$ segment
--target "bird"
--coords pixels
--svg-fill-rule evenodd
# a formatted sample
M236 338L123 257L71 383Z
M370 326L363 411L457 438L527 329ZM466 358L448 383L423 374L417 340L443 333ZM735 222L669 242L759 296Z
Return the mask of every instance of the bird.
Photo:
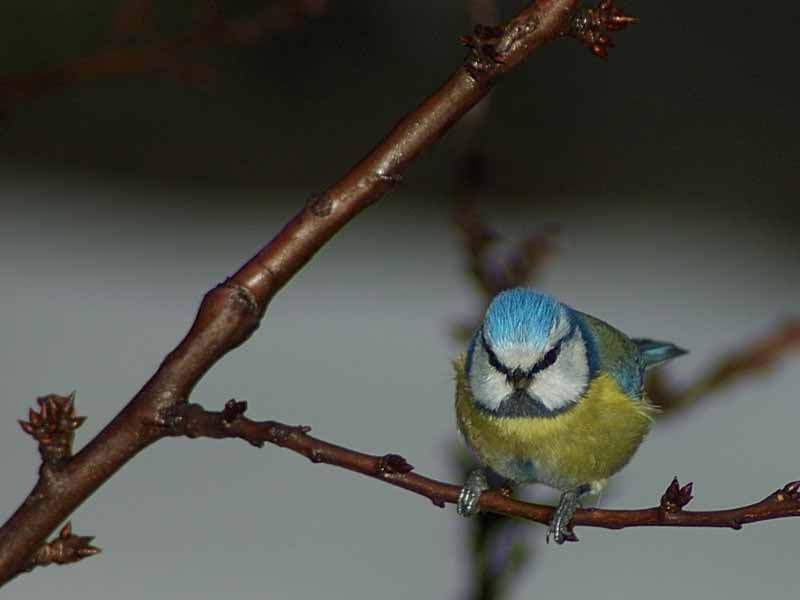
M459 432L481 466L470 473L460 491L457 502L457 513L467 517L478 513L481 492L497 487L513 489L522 484L541 483L563 492L549 524L546 539L560 543L579 540L568 524L585 496L600 494L609 479L627 464L646 436L658 409L649 401L642 382L645 372L688 352L674 344L645 338L631 338L604 321L577 310L536 289L519 287L502 291L493 298L464 355L456 360L456 419Z

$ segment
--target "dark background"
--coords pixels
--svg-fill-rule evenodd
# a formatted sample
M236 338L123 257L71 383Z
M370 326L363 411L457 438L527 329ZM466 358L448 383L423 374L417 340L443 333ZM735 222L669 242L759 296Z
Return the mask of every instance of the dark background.
M381 138L392 124L440 84L465 55L456 38L470 30L467 1L431 2L329 1L323 15L266 38L262 45L216 47L196 57L213 65L216 75L205 85L186 85L170 75L136 76L78 86L19 109L3 124L0 155L10 168L35 167L50 172L123 175L235 188L286 187L312 191L330 183ZM711 195L724 198L733 193L793 202L797 193L798 78L794 75L795 31L800 12L796 2L735 5L680 2L630 2L625 5L642 23L616 35L609 64L593 58L573 39L551 44L531 58L494 95L484 134L504 189L533 199L545 193L614 193L650 195L667 191L699 201ZM1 30L3 42L0 65L4 72L19 72L54 65L92 52L109 41L109 22L118 3L81 0L56 6L7 1ZM408 189L443 189L455 146L446 139L408 177ZM153 6L155 37L189 27L197 2L186 1ZM264 2L220 2L225 15L250 15ZM497 2L500 17L509 17L523 2Z
M402 454L424 474L455 481L451 359L464 349L451 335L453 323L474 318L482 303L466 276L464 252L451 219L459 158L470 143L483 149L491 176L478 205L489 223L509 243L555 222L561 227L557 251L537 284L579 309L598 315L629 333L673 340L692 352L667 370L671 381L685 384L727 351L740 349L798 311L800 296L798 225L798 84L795 72L797 2L738 5L638 1L623 5L642 22L618 35L607 64L569 38L546 46L497 87L478 130L459 127L412 167L404 184L351 224L276 298L259 333L210 372L194 395L210 407L233 397L250 401L252 416L311 425L320 437L368 452ZM471 29L467 2L330 1L321 15L253 45L220 45L191 55L213 69L214 77L197 84L164 73L102 79L14 107L0 124L0 457L0 519L11 513L33 483L38 456L16 423L38 395L77 389L79 411L90 417L77 436L81 445L123 406L187 329L202 294L269 240L306 199L342 174L459 65L465 53L456 39ZM462 597L469 579L464 522L407 493L270 448L259 452L234 442L166 440L138 457L73 516L76 533L95 536L104 554L73 567L45 569L8 586L9 597L144 598ZM582 543L559 549L541 544L545 529L531 524L518 532L538 550L519 580L514 597L563 596L748 598L787 591L796 579L798 525L788 519L729 531L676 530L578 531ZM755 502L797 476L798 366L796 354L771 372L722 391L684 415L660 424L602 501L603 506L638 507L654 505L673 476L695 481L696 510ZM0 24L0 74L24 73L89 55L108 45L116 2L26 3L8 0ZM154 29L133 43L144 44L188 27L197 4L187 1L153 6ZM225 15L244 15L265 5L256 1L219 3ZM524 3L497 2L503 20ZM547 501L553 494L533 486L526 496Z

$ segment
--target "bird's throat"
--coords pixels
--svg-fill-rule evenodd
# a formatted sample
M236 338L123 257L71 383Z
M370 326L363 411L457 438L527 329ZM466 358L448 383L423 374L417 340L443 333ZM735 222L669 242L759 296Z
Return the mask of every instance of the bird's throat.
M572 408L575 404L571 403L554 410L547 407L539 397L530 394L524 390L515 390L504 399L496 409L488 409L478 403L480 409L493 415L498 417L517 418L523 417L532 418L552 418Z

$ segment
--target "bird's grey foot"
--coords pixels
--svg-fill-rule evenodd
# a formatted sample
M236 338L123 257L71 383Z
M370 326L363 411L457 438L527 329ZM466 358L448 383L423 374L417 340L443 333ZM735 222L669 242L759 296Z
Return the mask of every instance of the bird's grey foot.
M580 497L589 491L589 486L582 486L574 490L565 491L562 495L558 506L555 511L549 526L546 541L549 543L551 535L556 544L560 545L567 541L573 542L577 542L578 538L569 526L570 521L576 511L580 506Z
M489 488L489 486L486 475L483 470L479 469L471 472L460 492L457 503L457 510L458 514L467 517L471 516L479 512L478 505L481 493Z

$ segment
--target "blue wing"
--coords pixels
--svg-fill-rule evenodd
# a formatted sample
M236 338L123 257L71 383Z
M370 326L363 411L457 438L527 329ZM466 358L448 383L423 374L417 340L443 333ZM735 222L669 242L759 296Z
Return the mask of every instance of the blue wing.
M641 398L643 393L643 376L645 371L662 364L676 357L686 354L686 350L679 347L672 343L642 338L630 338L610 325L590 315L574 311L583 323L584 334L590 337L597 363L598 370L610 374L618 383L623 391L634 398Z
M688 351L679 347L672 343L643 338L634 338L633 341L638 348L642 364L645 370L658 366L674 358L687 354Z

